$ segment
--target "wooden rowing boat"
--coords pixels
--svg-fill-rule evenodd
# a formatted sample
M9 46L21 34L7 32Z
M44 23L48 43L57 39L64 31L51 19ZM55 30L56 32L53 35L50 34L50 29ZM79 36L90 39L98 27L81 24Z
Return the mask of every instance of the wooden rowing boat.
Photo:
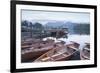
M51 50L42 55L33 62L41 62L54 61L64 61L70 59L73 54L78 51L79 45L78 43L73 42L72 44L64 45L62 45L56 44L54 48Z
M34 45L33 44L39 43L37 42L41 42L41 40L39 39L26 39L28 40L21 41L21 48L22 50L25 49L30 48Z
M90 60L90 44L89 43L85 43L85 45L81 51L80 52L80 58L83 60Z
M30 46L26 48L25 48L21 50L21 61L24 62L29 62L34 60L43 54L52 49L54 42L53 40L48 40L44 41L41 41L34 43L30 45L23 45L26 46Z

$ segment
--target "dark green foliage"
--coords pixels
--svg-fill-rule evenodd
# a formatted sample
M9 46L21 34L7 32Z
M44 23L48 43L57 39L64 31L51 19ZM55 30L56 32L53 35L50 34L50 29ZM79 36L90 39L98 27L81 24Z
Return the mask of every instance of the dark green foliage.
M38 23L39 22L34 23L30 22L25 20L26 21L22 21L21 26L21 30L22 34L21 32L22 38L23 36L32 37L30 38L34 37L38 37L39 36L40 38L43 28L42 24Z
M47 25L42 25L41 23L37 22L33 23L29 21L25 20L26 21L22 21L21 24L21 33L22 31L21 36L24 37L29 37L34 38L32 37L37 38L43 38L49 36L47 37L52 36L56 36L56 33L52 33L48 31L47 32L48 28L46 28L49 27L51 30L52 28L53 30L52 26L56 26L55 28L53 28L56 29L56 27L57 29L57 23L54 24L50 26L49 24L48 26ZM65 31L68 31L68 34L90 34L90 24L82 23L77 23L68 22L60 24L63 25L59 27L59 29L67 28L69 29ZM60 25L59 23L58 27ZM46 27L44 26L47 26L47 27Z
M27 26L28 28L28 21L24 20L26 21L22 21L21 24L23 26Z
M90 24L75 24L74 26L74 30L73 28L75 34L90 34Z

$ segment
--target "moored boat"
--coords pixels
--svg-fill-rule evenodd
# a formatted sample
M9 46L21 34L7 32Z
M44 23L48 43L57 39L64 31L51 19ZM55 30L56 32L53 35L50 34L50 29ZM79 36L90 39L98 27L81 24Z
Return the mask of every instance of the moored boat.
M80 58L83 60L90 60L90 43L85 43L85 45L81 51L80 52Z
M35 43L34 43L30 45L24 45L27 46L31 46L26 48L25 48L21 50L21 61L24 62L29 62L34 60L43 54L52 49L54 42L53 40L45 40L47 41L42 41Z
M73 54L78 51L79 45L78 43L74 42L72 42L72 44L63 45L62 43L62 45L56 44L54 48L51 50L47 52L35 60L34 62L41 62L54 61L64 61L70 59Z

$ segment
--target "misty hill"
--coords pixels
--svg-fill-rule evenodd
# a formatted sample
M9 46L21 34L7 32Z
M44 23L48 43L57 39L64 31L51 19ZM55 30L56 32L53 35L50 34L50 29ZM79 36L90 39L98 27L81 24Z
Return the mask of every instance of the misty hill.
M90 25L86 23L77 23L69 22L65 21L67 22L61 21L57 21L53 22L49 22L43 27L50 28L68 28L69 34L90 34Z
M61 27L64 23L65 22L57 21L53 22L55 21L51 22L47 22L49 23L45 24L45 27L57 28Z
M59 22L55 21L57 22L48 22L45 26L45 27L50 28L68 28L68 30L70 33L74 33L73 28L74 30L74 24L76 23L69 22L65 22L57 21Z

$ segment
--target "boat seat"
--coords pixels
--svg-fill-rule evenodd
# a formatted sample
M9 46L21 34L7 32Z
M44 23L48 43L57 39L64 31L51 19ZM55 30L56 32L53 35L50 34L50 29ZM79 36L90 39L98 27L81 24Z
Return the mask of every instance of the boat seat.
M40 60L45 61L49 59L51 57L47 57Z
M89 60L90 58L86 56L81 55L83 56L82 57Z
M65 54L61 54L65 57L68 55Z
M86 48L83 49L90 51L90 49Z
M70 46L70 48L78 51L79 49L76 48L72 46Z
M61 54L65 57L69 55L70 54L66 53L68 54Z

